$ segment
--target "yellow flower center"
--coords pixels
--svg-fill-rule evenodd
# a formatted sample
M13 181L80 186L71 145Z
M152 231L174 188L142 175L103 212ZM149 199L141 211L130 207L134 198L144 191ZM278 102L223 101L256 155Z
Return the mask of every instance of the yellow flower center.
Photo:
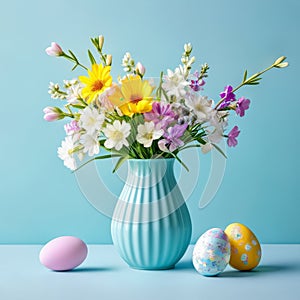
M123 133L120 131L116 131L112 134L111 138L115 140L119 140L123 139Z
M102 81L101 80L97 80L92 84L92 88L91 89L93 92L98 91L102 89L104 85Z
M133 94L132 96L131 94L130 101L131 102L133 103L136 104L144 98L142 96Z
M153 136L153 133L148 133L144 135L145 139L152 140Z

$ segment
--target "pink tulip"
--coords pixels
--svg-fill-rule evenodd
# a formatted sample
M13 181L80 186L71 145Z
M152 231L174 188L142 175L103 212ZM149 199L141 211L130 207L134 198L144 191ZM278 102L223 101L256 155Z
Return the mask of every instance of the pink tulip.
M45 49L46 53L50 56L61 56L63 54L63 50L62 49L57 43L53 42L52 42L50 47L49 47Z
M55 107L45 107L43 111L45 115L44 116L44 120L48 121L49 122L55 121L63 118L64 117L63 113L59 108Z

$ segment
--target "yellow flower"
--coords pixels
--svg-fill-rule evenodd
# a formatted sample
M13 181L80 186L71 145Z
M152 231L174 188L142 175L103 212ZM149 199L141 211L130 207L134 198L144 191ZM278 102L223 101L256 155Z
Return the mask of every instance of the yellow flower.
M114 93L110 97L109 95L109 100L116 106L120 109L123 114L132 117L136 113L143 113L148 112L152 110L152 97L151 95L154 89L147 80L142 80L140 76L130 75L121 81L121 86L116 88Z
M111 67L109 66L104 66L101 64L93 64L92 66L92 70L88 70L88 73L89 77L83 76L79 76L79 80L85 85L81 92L82 97L86 99L87 103L91 103L97 96L112 85L112 77L110 74Z

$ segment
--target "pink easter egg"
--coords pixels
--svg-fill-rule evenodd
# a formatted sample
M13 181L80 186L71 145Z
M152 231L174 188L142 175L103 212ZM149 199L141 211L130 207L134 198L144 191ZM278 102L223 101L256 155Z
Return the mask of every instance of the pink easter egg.
M88 251L86 244L80 239L76 237L72 236L61 236L50 241L41 249L39 257L41 264L50 269L56 271L65 271L73 269L80 265L85 259L87 255Z

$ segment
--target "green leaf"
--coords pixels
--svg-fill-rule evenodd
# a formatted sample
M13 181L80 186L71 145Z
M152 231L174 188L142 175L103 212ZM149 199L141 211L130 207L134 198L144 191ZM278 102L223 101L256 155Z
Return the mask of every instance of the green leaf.
M86 106L74 104L71 104L72 107L80 109L84 109Z
M78 67L78 64L76 63L71 70L73 71L74 70Z
M245 85L258 85L260 83L258 82L250 82Z
M91 41L96 48L98 49L98 44L99 46L98 42L98 38L93 38L95 39L91 38Z
M97 63L96 62L96 61L93 55L90 50L88 50L88 54L90 61L92 65Z
M213 143L211 144L214 146L227 160L227 157L221 148L217 145Z
M256 78L260 75L259 73L255 73L255 74L248 78L247 80L248 81L246 82L251 81Z
M192 144L194 145L189 145L179 149L179 151L181 151L191 148L196 148L194 147L198 148L202 146L198 144Z
M170 102L169 98L165 90L161 87L161 91L162 91L168 103L169 102Z
M74 53L70 50L67 51L71 54L72 58L73 56L74 61L78 62L78 61Z
M104 159L115 157L120 157L120 155L114 154L107 154L109 155L98 156L91 159L86 162L80 166L75 170L73 171L75 172L77 171L89 163L95 160L99 160Z
M245 70L243 78L243 82L245 82L247 78L247 70Z
M189 170L185 163L178 157L179 156L171 152L168 152L168 154L169 154L175 158L177 161L178 159L178 161L187 171L188 173L189 171Z
M129 156L124 156L120 157L113 170L113 173L115 173L128 158L129 160Z

